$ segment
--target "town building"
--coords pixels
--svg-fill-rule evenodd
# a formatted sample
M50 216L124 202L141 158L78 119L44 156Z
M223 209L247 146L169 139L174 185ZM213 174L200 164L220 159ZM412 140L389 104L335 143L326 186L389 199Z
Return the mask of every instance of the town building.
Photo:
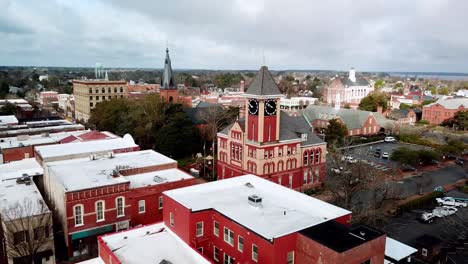
M67 101L71 99L74 96L71 94L58 94L57 97L58 104L58 108L62 110L65 114L66 113L67 107Z
M159 85L157 84L137 83L133 82L129 82L127 85L127 92L126 97L136 99L141 98L148 94L153 94L158 92L159 90Z
M318 102L318 98L310 97L293 97L289 98L282 98L280 99L280 103L281 109L289 112L303 109L309 105L312 105Z
M359 264L366 263L373 264L409 262L410 257L416 250L388 237L385 233L365 225L350 225L351 212L253 175L245 175L229 179L176 189L164 192L163 222L99 237L99 257L81 264L102 264L121 263L130 264L143 262L196 264L211 263L269 263L307 264L314 263L332 264L339 263Z
M29 102L24 99L1 99L0 102L0 109L6 105L8 104L12 104L17 107L16 108L16 112L15 114L17 118L21 118L25 119L34 117L33 116L33 110L34 110L32 106Z
M75 124L69 121L59 119L61 120L45 120L37 121L23 122L17 125L4 126L0 126L0 138L21 136L22 135L34 135L46 133L55 133L69 131L83 130L86 128L80 124Z
M85 158L78 158L44 163L44 178L46 192L51 205L64 233L64 242L68 249L68 257L84 258L97 255L97 235L123 230L132 227L162 221L163 192L172 189L193 185L196 181L192 176L178 169L176 161L152 150L122 153L109 152L105 155L93 154ZM72 148L70 143L65 148Z
M303 111L303 115L306 119L308 123L310 123L317 133L324 133L324 131L327 127L330 119L336 119L347 127L349 136L364 135L364 136L390 132L395 128L395 121L387 119L379 112L375 112L324 106L310 105Z
M39 104L40 104L44 107L52 107L54 104L58 106L58 100L59 102L58 93L54 91L44 91L39 93L38 100Z
M362 98L366 97L370 93L374 91L373 85L366 79L361 77L357 77L353 67L349 72L347 77L339 77L337 76L331 79L329 83L324 87L324 98L326 103L330 104L334 106L337 105L343 107L348 104L353 110L357 108Z
M5 163L34 157L36 146L68 143L73 142L80 142L94 140L98 140L114 138L118 138L119 137L107 131L103 132L84 130L75 131L52 133L44 133L40 135L22 135L14 137L0 138L0 162Z
M395 109L393 110L387 115L389 119L395 120L397 125L407 124L412 125L413 125L418 121L421 119L422 112L420 108L416 108L412 109Z
M169 50L167 47L166 51L166 55L164 64L164 68L162 74L159 92L162 99L163 100L170 102L175 102L173 103L179 102L179 96L174 74L172 69L171 62L169 54Z
M29 174L33 172L28 167L23 172L17 165L15 171L11 170L12 166L6 165L0 165L0 196L1 200L0 205L0 262L6 264L29 263L36 263L51 264L55 263L54 234L52 224L52 214L42 197L38 189ZM30 161L19 164L24 165ZM9 172L5 173L4 168Z
M280 110L280 98L285 97L281 93L272 76L266 66L262 66L245 93L246 98L245 102L247 113L245 119L240 119L233 123L217 134L218 138L217 159L217 173L218 179L225 179L251 173L268 179L282 185L299 190L320 186L325 176L326 143L314 134L310 125L303 116L293 117Z
M432 125L437 125L448 119L453 118L456 112L466 110L468 109L468 98L454 98L452 99L440 99L433 103L423 106L423 110L422 119L428 121Z
M113 98L124 98L128 92L127 91L127 83L124 81L111 81L104 79L92 79L88 80L73 80L73 94L75 102L75 118L78 120L82 120L86 122L89 119L91 111L98 103L109 100Z

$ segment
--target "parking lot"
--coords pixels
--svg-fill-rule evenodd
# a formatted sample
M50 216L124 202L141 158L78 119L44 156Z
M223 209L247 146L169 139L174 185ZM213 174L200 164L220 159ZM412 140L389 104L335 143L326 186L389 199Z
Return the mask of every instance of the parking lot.
M405 147L410 149L417 150L423 149L426 147L398 142L389 143L385 142L380 142L378 143L370 144L353 147L344 150L344 154L347 156L351 156L358 160L361 160L368 163L373 167L384 172L402 166L397 162L391 161L390 158L393 152L397 149L401 147ZM385 153L388 153L388 158L384 158L381 156ZM380 155L378 156L373 155L380 149Z

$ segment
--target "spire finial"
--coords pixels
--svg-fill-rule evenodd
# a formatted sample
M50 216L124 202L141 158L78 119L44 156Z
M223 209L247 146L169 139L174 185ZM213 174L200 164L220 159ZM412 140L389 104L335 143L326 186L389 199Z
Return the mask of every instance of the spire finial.
M166 53L170 52L169 51L168 46L168 40L166 40Z

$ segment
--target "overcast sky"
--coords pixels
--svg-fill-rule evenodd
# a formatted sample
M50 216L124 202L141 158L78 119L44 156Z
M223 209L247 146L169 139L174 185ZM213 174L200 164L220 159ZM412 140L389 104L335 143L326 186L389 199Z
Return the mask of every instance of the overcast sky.
M267 65L273 69L316 69L345 70L353 66L358 70L389 71L425 71L468 72L468 0L326 0L144 0L117 0L113 1L95 0L0 0L0 65L87 66L100 62L109 67L138 67L161 68L167 41L174 68L213 69L258 69L263 62L263 53Z

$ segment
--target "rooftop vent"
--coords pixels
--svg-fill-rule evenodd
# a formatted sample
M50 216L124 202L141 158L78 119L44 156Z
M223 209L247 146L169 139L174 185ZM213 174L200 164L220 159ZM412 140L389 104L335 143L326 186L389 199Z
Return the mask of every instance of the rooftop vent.
M245 186L249 188L254 188L254 187L250 182L246 182L248 183L245 183Z
M156 175L155 177L154 175L153 181L157 183L162 183L167 182L167 179L163 177Z
M114 153L112 152L108 152L108 158L114 158Z
M91 154L90 156L90 160L96 160L97 158L96 154Z
M250 195L248 198L248 202L251 206L258 207L262 206L262 198L256 195Z
M29 185L31 184L31 180L29 176L26 175L25 177L24 173L22 177L16 179L16 183L19 184L24 184Z

